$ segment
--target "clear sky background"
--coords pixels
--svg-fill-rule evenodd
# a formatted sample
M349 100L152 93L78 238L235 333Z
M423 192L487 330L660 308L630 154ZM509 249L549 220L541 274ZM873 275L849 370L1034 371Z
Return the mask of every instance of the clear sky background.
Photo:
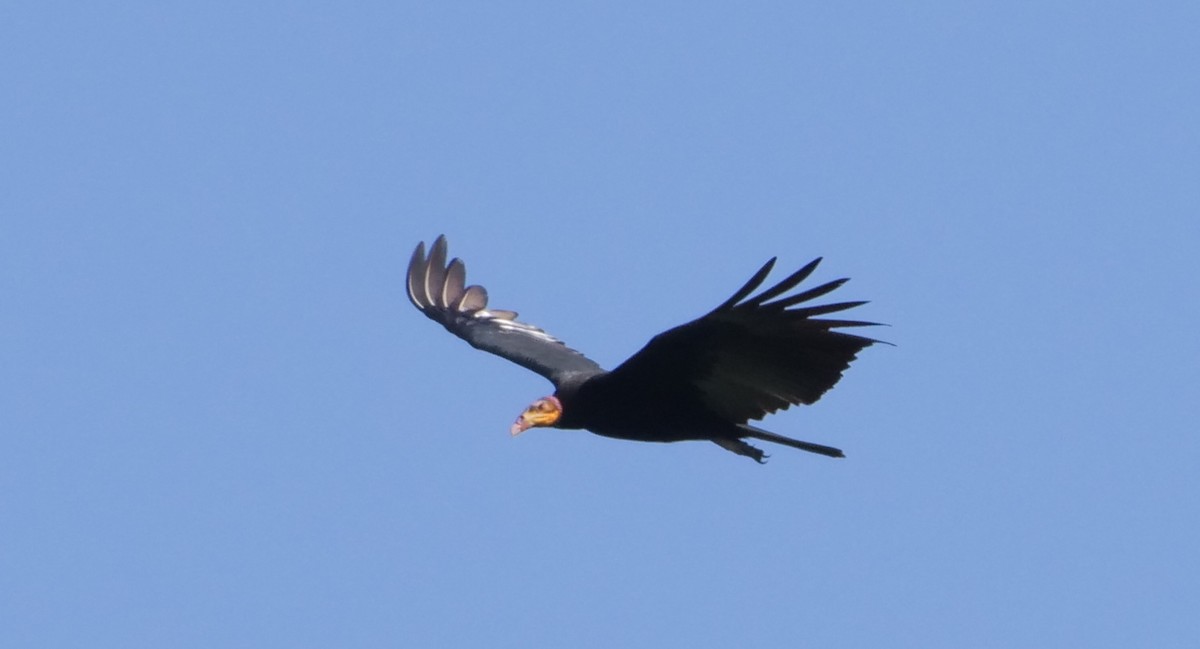
M0 13L0 645L6 647L1196 647L1200 640L1200 290L1200 6L1194 2L1035 2L54 3L6 2ZM401 283L412 246L442 233L498 307L511 308L611 368L659 332L715 307L772 255L786 271L824 255L816 280L853 276L838 297L873 300L856 314L892 325L875 333L898 346L869 348L821 403L769 417L764 428L846 449L844 461L777 447L764 467L705 443L640 444L563 431L506 432L517 412L551 388L542 378L467 346L414 311Z

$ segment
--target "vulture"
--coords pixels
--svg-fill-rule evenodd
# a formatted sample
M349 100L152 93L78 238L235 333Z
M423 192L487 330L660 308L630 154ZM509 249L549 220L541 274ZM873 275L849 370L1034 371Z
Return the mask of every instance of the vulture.
M763 464L767 455L744 440L751 439L775 443L830 457L845 457L840 449L786 437L746 423L793 405L814 403L836 383L861 350L879 341L840 330L879 323L820 317L861 306L865 301L809 304L846 283L845 277L793 293L821 262L819 257L774 285L753 295L776 265L773 257L730 297L703 316L654 336L641 350L610 371L539 328L517 320L515 311L488 308L488 294L482 286L466 284L464 263L456 258L448 261L445 235L437 237L427 255L424 241L416 246L407 270L407 294L417 309L475 348L498 355L545 377L555 386L555 393L532 402L509 429L513 437L532 427L583 429L605 437L651 442L706 440Z

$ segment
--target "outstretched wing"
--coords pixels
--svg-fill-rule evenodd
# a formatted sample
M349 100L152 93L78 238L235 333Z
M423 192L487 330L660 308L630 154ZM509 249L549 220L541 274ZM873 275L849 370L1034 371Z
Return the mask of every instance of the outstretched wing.
M487 308L487 291L480 285L465 286L465 265L457 257L446 264L447 246L444 234L435 240L427 258L423 241L415 249L408 268L407 287L410 300L421 312L476 348L498 355L546 377L557 385L563 380L574 376L603 372L597 364L537 327L517 321L517 312Z
M651 394L685 394L702 406L732 422L741 423L798 404L812 404L835 384L860 350L878 341L836 330L841 328L867 326L877 323L838 319L823 319L816 317L853 308L866 302L844 302L812 306L799 306L832 292L848 280L839 279L793 295L785 295L809 276L819 263L820 257L774 286L754 296L747 297L760 286L775 264L774 257L731 297L705 316L660 334L606 377L605 382L646 389Z

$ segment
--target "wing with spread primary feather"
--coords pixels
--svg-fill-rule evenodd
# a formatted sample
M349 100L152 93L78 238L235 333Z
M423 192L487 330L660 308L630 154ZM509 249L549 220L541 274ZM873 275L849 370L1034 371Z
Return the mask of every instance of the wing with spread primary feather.
M457 258L447 261L447 244L444 236L438 236L426 257L424 242L417 246L408 266L407 289L410 300L421 312L476 348L498 355L546 377L557 385L567 378L603 372L597 364L539 328L516 320L517 312L487 308L488 296L485 288L477 285L467 286L465 282L465 265Z
M759 295L749 297L763 282L776 262L773 258L730 298L705 316L655 336L646 346L606 376L605 382L641 386L644 390L685 390L698 404L733 422L742 423L794 405L814 403L837 382L859 351L879 341L835 329L876 325L870 322L815 317L860 306L865 302L844 302L804 307L798 306L833 291L848 280L838 279L790 296L785 295L811 274L821 260L817 259Z

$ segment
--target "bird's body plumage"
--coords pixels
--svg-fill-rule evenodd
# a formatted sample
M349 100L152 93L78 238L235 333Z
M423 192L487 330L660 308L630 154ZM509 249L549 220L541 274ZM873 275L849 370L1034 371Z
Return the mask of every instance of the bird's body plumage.
M408 270L408 294L415 307L473 346L508 359L548 378L556 387L553 419L531 424L586 430L605 436L629 440L665 442L708 439L731 451L762 461L763 452L741 440L750 437L835 457L843 455L839 449L795 440L751 426L745 423L796 404L812 404L836 383L860 350L878 341L834 329L869 326L875 323L815 317L856 307L864 302L846 302L814 306L798 306L841 287L846 280L836 280L796 294L787 294L811 274L820 260L815 260L772 287L752 296L772 269L776 259L770 260L736 293L708 314L655 336L642 349L610 372L539 328L517 321L515 312L487 309L487 292L480 286L465 286L465 266L456 258L447 264L445 237L437 238L426 257L423 243L414 252Z

